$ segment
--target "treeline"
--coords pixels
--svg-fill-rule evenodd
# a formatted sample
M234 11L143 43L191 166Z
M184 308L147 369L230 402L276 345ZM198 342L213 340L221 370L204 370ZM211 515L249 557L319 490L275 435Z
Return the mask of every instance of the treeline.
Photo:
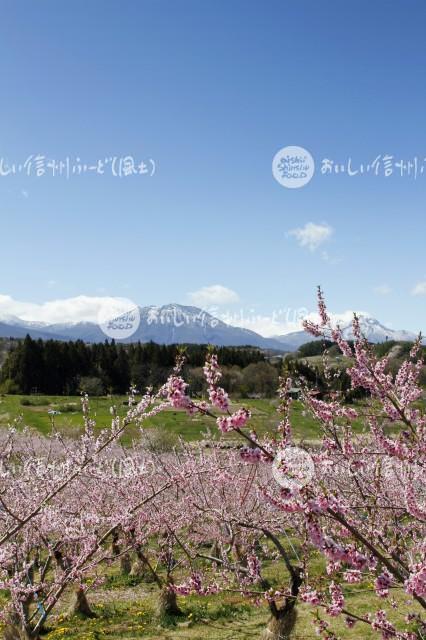
M360 399L366 396L366 391L361 388L352 388L352 384L351 379L344 367L330 367L326 376L323 367L290 354L285 360L283 366L283 372L285 376L290 376L296 386L307 386L308 388L317 392L320 398L329 397L330 392L339 392L346 402L352 402L357 399ZM315 351L315 347L318 343L311 342L312 350ZM304 350L304 354L311 351L311 348Z
M179 345L160 345L153 343L117 344L113 341L95 344L87 344L81 341L34 340L28 335L24 340L17 341L7 355L0 372L0 388L3 393L18 393L23 394L38 393L54 395L74 395L83 390L92 395L101 395L105 393L123 394L127 392L132 383L141 390L151 385L157 386L165 382L174 364ZM235 348L217 347L220 362L227 368L236 368L242 370L253 364L265 362L261 350L246 347ZM186 345L186 369L196 369L203 366L207 350L207 345Z
M176 345L161 345L154 343L117 344L113 341L95 344L87 344L82 341L35 340L28 336L23 340L8 341L4 349L0 351L0 393L63 395L77 395L83 390L93 397L106 394L125 394L133 383L141 392L148 386L157 387L164 383L170 373L180 346ZM326 379L321 364L306 359L322 353L326 347L330 356L335 357L335 363L331 370L332 390L341 392L349 402L364 395L360 390L351 388L351 381L337 345L330 342L312 341L300 347L298 352L287 355L283 362L279 358L273 365L258 348L246 347L216 347L223 373L221 384L232 396L275 397L279 375L290 375L296 388L305 383L321 395L326 395L330 379ZM202 368L207 352L207 345L186 345L185 379L190 383L190 394L202 397L206 390ZM410 343L389 342L373 346L379 357L393 352L387 369L392 374L409 353ZM421 382L426 385L426 367L421 375Z
M287 355L284 361L285 372L293 378L297 384L307 383L309 387L318 391L320 395L326 395L328 388L342 393L346 401L349 402L365 396L366 391L359 388L352 389L351 379L346 370L348 365L348 358L343 356L337 344L328 340L315 340L304 344L293 354ZM382 343L371 344L370 347L379 359L388 356L389 360L385 370L395 377L403 362L409 355L414 343L407 341L396 341L390 340ZM327 378L321 365L307 359L309 358L322 355L325 351L334 364L329 370ZM419 380L421 385L426 385L426 367L423 366ZM426 346L422 346L419 354L425 362L426 356ZM348 341L349 345L354 349L354 341Z
M370 345L377 357L381 358L393 353L392 359L402 360L408 358L411 350L413 346L413 342L408 341L404 341L386 340L388 341ZM310 341L300 346L296 354L297 357L308 357L320 355L327 351L328 355L333 357L342 356L339 346L336 343L326 339L327 340L316 340ZM422 346L420 354L424 360L426 357L426 346ZM354 341L349 339L348 344L354 349Z

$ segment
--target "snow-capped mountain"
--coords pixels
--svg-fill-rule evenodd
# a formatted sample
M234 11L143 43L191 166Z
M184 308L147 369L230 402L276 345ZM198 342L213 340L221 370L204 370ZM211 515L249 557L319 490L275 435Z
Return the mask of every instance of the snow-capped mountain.
M222 346L241 346L248 345L265 349L285 351L295 351L303 344L315 338L303 330L269 338L247 329L230 325L197 307L169 304L160 307L150 306L136 308L140 318L140 324L132 335L122 340L117 336L117 341L128 342L145 342L152 341L160 344L187 343L201 344L206 343ZM92 322L59 323L51 324L40 322L26 321L14 316L4 317L0 319L0 337L10 337L23 338L28 332L33 338L67 340L75 340L80 339L86 342L103 342L107 337L98 323ZM403 341L413 341L416 336L412 333L404 330L396 331L386 327L377 320L366 314L359 314L362 332L370 342L377 343L388 340ZM352 325L347 316L343 319L336 316L346 339L353 339Z
M394 330L386 327L374 318L366 314L358 314L362 333L370 343L377 343L384 342L388 340L401 341L411 341L415 340L417 336L413 333L403 330ZM275 337L278 341L283 343L295 350L308 341L318 339L302 329L301 331L294 332ZM353 330L351 321L342 321L337 319L336 324L338 323L345 339L350 340L354 338Z
M48 330L51 328L49 326L43 327L34 326L40 324L35 322L33 327L30 323L22 323L16 322L11 323L0 320L0 338L24 338L29 333L33 339L40 339L44 340L48 339L65 340L69 339L65 336Z
M272 338L266 338L250 330L229 325L197 307L174 304L170 304L159 307L151 306L138 308L140 319L139 326L131 336L119 341L128 342L146 342L151 341L163 344L184 343L213 344L219 346L241 346L248 345L262 348L287 351L285 341L279 341ZM66 323L50 324L27 322L14 317L5 322L0 322L0 337L23 337L28 333L33 337L48 339L76 340L80 339L86 342L103 342L107 337L98 324L91 322Z

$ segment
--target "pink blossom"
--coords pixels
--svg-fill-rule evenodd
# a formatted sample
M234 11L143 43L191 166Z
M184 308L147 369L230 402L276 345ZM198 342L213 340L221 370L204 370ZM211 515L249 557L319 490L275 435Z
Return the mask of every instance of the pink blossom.
M341 589L339 585L332 581L330 585L329 590L331 597L331 602L326 610L329 615L333 617L338 616L341 612L344 606L344 597Z
M392 583L392 578L389 572L385 570L377 577L374 583L375 590L378 596L384 598L389 595L389 588Z
M319 605L321 601L320 597L317 591L313 587L307 586L302 589L300 593L300 597L302 601L314 605Z

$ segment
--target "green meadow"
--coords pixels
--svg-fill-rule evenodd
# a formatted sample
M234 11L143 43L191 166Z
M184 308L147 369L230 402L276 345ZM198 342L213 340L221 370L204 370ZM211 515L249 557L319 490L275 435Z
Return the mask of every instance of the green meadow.
M14 423L20 428L26 426L46 435L54 428L65 434L75 436L81 433L83 423L80 396L36 396L6 395L0 397L0 427L6 427ZM188 416L185 411L170 409L153 418L147 419L143 424L145 429L154 430L168 437L171 442L180 438L190 441L219 438L214 419L204 416ZM259 434L273 431L279 419L276 399L243 399L240 403L251 410L253 417L251 424ZM123 396L90 398L91 416L96 420L98 429L106 427L111 423L110 406L115 405L120 415L125 415L127 408L127 397ZM305 413L300 402L293 402L292 418L294 433L297 439L316 440L319 436L318 428L313 418ZM132 438L138 435L137 429L130 425L124 436L125 441L130 442ZM49 415L49 410L56 413Z

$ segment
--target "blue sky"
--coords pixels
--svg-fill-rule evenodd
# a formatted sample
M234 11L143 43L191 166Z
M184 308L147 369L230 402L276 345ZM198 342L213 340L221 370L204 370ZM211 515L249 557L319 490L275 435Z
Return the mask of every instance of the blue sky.
M37 154L58 160L70 157L93 165L100 158L133 155L136 161L155 159L156 174L118 178L108 174L71 176L0 175L0 203L2 263L0 278L0 310L16 311L15 301L36 304L79 296L125 296L141 304L209 302L223 311L254 313L267 317L278 309L314 309L316 284L322 284L332 311L365 310L395 328L426 329L426 266L424 257L426 172L420 177L369 175L321 175L320 167L323 157L344 163L351 157L354 166L389 153L397 161L426 157L426 42L424 38L426 7L424 0L292 2L177 0L62 2L3 1L0 31L2 98L0 105L0 156L7 165ZM309 184L299 189L285 189L272 177L271 164L276 151L288 145L301 145L314 156L317 171ZM316 247L307 223L328 229ZM223 288L207 289L207 298L198 292L217 284Z

